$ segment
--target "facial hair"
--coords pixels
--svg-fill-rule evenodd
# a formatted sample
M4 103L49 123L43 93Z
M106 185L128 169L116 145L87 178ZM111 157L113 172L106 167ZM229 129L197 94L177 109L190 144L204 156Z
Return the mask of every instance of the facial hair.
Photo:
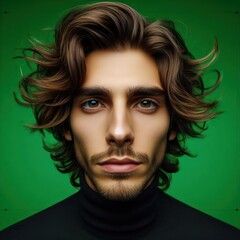
M150 160L147 154L143 153L134 152L130 147L110 147L107 151L97 154L92 155L89 160L85 159L84 164L80 164L86 176L99 194L108 199L113 200L121 201L125 201L136 198L146 187L149 183L153 177L155 172L154 170L151 176L143 181L139 181L138 183L129 183L127 180L131 178L135 173L105 173L105 177L107 177L112 184L104 184L106 185L101 184L96 180L94 176L94 172L91 170L91 166L93 166L102 161L113 156L119 157L126 156L130 157L141 163L145 164L149 163Z

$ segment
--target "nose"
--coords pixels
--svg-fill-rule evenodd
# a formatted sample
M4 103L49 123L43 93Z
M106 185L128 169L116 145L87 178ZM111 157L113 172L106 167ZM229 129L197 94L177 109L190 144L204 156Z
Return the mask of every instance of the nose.
M106 141L108 145L112 146L121 147L128 146L132 144L134 140L134 135L131 126L131 119L128 113L127 109L122 108L122 109L117 108L119 109L113 109L112 113L110 117L108 129L106 136Z

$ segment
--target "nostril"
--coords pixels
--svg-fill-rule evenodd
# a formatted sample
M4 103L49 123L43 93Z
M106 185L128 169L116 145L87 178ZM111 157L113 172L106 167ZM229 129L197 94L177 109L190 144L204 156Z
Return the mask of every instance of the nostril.
M109 145L114 145L115 143L114 139L110 139L107 141Z
M114 136L112 135L108 135L106 139L107 143L112 146L116 146L120 147L128 145L131 145L133 142L133 136L129 135L126 136L121 138L119 137Z
M133 140L133 138L129 138L131 137L127 138L123 141L127 144L132 144Z

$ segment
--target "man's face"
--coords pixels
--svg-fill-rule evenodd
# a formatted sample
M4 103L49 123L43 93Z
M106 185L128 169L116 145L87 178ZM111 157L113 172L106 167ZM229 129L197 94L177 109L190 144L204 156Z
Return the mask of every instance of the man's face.
M77 97L74 100L70 117L70 122L72 134L66 132L66 139L73 142L75 150L76 156L84 172L87 183L93 189L109 199L125 200L130 199L135 197L150 184L156 171L161 163L165 154L167 141L174 139L175 134L171 133L167 136L170 120L169 114L166 105L164 94L156 64L152 58L142 51L133 50L113 51L96 51L90 54L86 60L86 77Z

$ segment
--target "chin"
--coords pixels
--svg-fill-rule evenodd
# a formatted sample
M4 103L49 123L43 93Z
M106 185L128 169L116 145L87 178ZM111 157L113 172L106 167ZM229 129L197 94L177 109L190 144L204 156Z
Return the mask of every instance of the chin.
M127 177L126 174L116 174L110 179L106 180L101 183L99 181L97 185L94 184L97 192L103 196L104 197L110 200L121 201L125 201L135 199L145 188L148 182L148 180L146 184L145 182L147 181L137 179L135 180L130 180L128 175Z

